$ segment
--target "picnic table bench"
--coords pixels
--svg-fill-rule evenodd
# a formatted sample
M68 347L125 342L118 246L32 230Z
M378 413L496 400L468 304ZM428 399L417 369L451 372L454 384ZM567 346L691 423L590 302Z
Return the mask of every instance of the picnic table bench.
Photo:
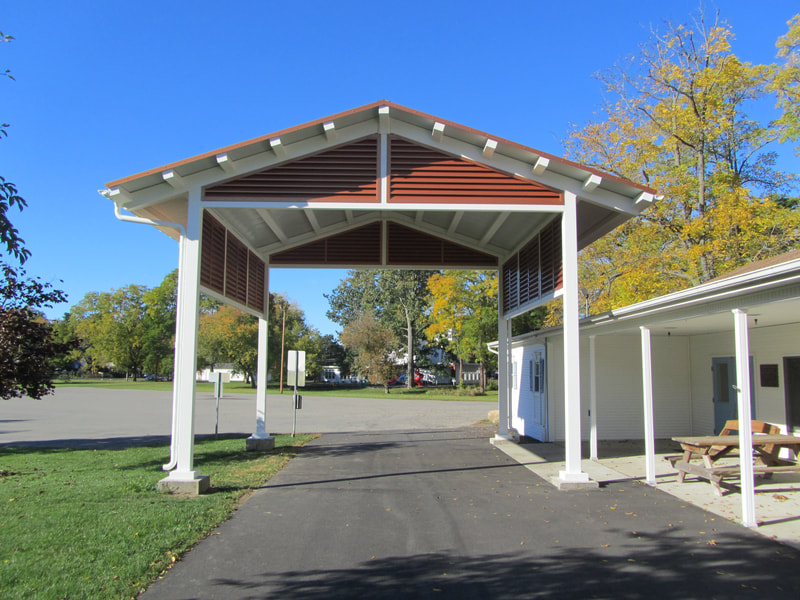
M667 457L673 466L678 469L680 482L684 481L685 475L689 473L709 481L713 486L717 495L722 496L721 482L726 477L738 476L740 472L740 465L715 465L717 461L729 455L739 448L739 435L721 435L719 436L675 437L671 438L680 444L684 452L680 455ZM795 461L779 458L780 451L785 448L790 449L796 458L800 448L800 437L778 434L754 434L752 443L756 462L753 468L754 472L769 476L773 473L788 472L800 473L800 465ZM701 458L703 463L691 462L695 457Z

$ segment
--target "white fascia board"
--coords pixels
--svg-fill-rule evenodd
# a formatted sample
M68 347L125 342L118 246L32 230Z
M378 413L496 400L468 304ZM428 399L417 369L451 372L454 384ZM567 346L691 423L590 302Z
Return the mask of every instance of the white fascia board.
M319 135L285 146L285 158L279 159L274 152L266 149L256 154L235 161L238 177L325 150L332 145L321 131ZM133 211L170 199L175 196L175 190L162 180L161 183L130 194L132 200L125 207ZM190 175L184 175L182 179L187 190L198 187L202 188L229 180L232 176L220 171L218 165ZM345 144L377 134L375 120L358 123L352 126L337 130L337 145ZM202 205L207 206L206 201Z
M203 201L202 205L206 208L264 208L287 209L341 210L350 211L377 210L393 212L476 212L491 213L508 212L561 214L563 209L562 205L528 205L506 204L449 204L429 203L409 204L393 203L383 204L375 202L364 203L297 201L265 201L260 198L247 199L244 197L236 201L212 200Z
M711 298L718 298L731 294L743 293L778 284L787 283L800 280L800 260L795 260L783 264L704 284L648 300L612 311L617 320L631 316L639 316L663 309L672 308L691 302L706 301Z
M573 179L554 172L552 168L548 168L540 175L532 177L533 164L515 159L496 151L487 159L483 154L483 148L446 136L439 148L444 151L503 172L559 190L572 192L581 200L585 200L616 211L636 215L642 210L634 206L634 198L620 195L600 187L590 190L584 190L584 180ZM407 123L395 121L393 125L393 133L414 142L430 146L430 132ZM591 174L587 170L586 177Z
M800 284L800 272L777 280L773 279L745 286L734 286L727 288L719 288L713 293L687 295L676 298L671 298L671 302L664 302L673 295L658 298L619 309L585 320L581 327L587 330L606 330L608 334L621 329L629 329L641 322L651 325L688 319L727 311L737 307L761 304L800 297L800 289L789 294L784 298L777 298L773 293L755 301L758 294L763 294L782 287Z

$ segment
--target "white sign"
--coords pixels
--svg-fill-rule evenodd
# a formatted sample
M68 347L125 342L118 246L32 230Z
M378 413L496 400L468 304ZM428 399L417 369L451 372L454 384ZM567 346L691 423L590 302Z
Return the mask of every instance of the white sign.
M293 351L288 351L287 364L288 371L287 376L287 384L291 386L303 387L305 384L305 351Z

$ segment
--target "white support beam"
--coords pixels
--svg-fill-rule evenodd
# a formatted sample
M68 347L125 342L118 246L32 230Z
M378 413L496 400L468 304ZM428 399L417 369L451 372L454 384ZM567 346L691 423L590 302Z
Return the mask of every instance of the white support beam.
M733 309L735 334L736 368L739 434L740 474L740 486L742 502L742 522L745 527L756 528L754 477L753 462L752 431L751 388L749 360L749 342L747 318L746 311L739 309Z
M289 238L282 228L273 217L269 210L265 209L257 209L258 214L264 220L265 224L269 227L282 243L287 242Z
M323 124L323 129L326 136L327 141L331 143L336 143L338 136L335 127L334 121L328 121Z
M183 189L185 186L183 178L176 172L172 169L169 169L162 172L162 179L175 189Z
M645 192L641 192L634 201L634 205L639 206L644 206L652 204L655 196L651 193Z
M511 389L511 366L510 353L511 349L510 320L505 318L502 313L502 291L501 289L498 304L498 404L499 419L498 430L494 441L514 441L509 429L509 408Z
M308 208L304 208L303 211L311 227L315 233L319 233L321 228L318 221L313 209Z
M480 246L484 246L490 242L499 229L511 214L510 212L504 212L497 215L493 222L481 239L479 243Z
M589 357L590 379L590 460L598 461L598 442L597 419L597 385L596 362L596 336L593 335L589 337Z
M101 191L102 195L115 202L116 205L127 203L132 199L130 194L125 190L119 187L114 187Z
M482 151L482 155L486 158L491 158L497 148L498 144L496 140L491 139L487 139L485 143L484 147Z
M464 215L464 211L456 211L453 216L449 225L447 231L450 234L454 233L458 226Z
M532 169L533 174L539 176L545 172L549 166L549 159L541 156L537 158L537 159Z
M649 327L641 326L642 375L643 389L643 402L646 474L645 482L652 486L656 485L655 462L655 448L654 425L652 367L651 333Z
M246 441L246 450L264 451L273 449L275 444L274 436L270 436L266 424L267 400L267 388L268 326L268 316L266 313L259 321L258 336L256 410L256 426L255 431ZM268 279L268 269L265 265L267 281ZM268 289L268 284L264 287Z
M602 182L602 177L595 174L592 174L584 181L583 186L584 191L590 192L597 188Z
M354 215L352 210L345 210L344 212L346 221L348 224L352 224L354 221Z
M581 407L580 384L580 350L578 260L577 211L577 196L572 192L564 191L564 210L562 218L563 321L564 353L564 380L565 470L559 472L559 480L562 487L568 487L572 484L589 484L589 476L581 470Z
M442 142L445 128L445 123L435 122L432 131L432 138L437 142Z
M231 159L227 153L223 153L216 155L216 161L219 167L223 169L226 173L231 174L235 174L237 171L235 164L235 161Z
M174 413L173 442L175 467L166 478L159 482L159 489L200 493L209 487L208 477L201 476L193 467L195 390L195 372L198 324L200 245L202 226L202 209L199 189L190 190L187 206L187 221L185 233L181 236L180 257L177 291L177 315L175 347L176 351L174 375Z
M286 151L285 147L282 143L280 137L276 137L269 140L270 146L277 158L283 160L286 156Z
M382 106L378 108L379 126L379 133L390 133L390 108L387 106Z
M380 183L379 192L381 204L388 204L389 200L389 154L388 135L382 132L379 137L379 179Z

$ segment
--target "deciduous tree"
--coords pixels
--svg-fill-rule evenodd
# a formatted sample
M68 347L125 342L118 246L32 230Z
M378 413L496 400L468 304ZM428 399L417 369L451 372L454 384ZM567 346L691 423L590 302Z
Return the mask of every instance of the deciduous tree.
M791 179L776 169L773 144L788 132L789 116L781 123L762 123L747 114L754 102L767 100L775 70L772 65L751 64L738 58L731 49L732 31L725 23L707 24L701 19L694 28L669 25L663 33L654 32L651 42L625 64L601 75L607 101L602 119L573 130L567 144L571 158L655 188L663 197L637 218L582 252L581 279L584 303L589 312L596 312L703 282L744 263L789 250L800 240L800 215L771 199L771 195L786 189Z
M354 366L361 374L366 376L373 385L384 385L385 393L389 394L389 382L395 374L395 368L392 355L396 342L395 333L372 313L367 311L350 320L345 326L340 337L342 344L355 354Z
M29 280L21 266L31 254L7 213L12 207L22 211L26 204L13 183L0 176L0 245L17 264L10 264L0 253L0 398L6 399L23 395L38 399L53 390L52 380L55 374L54 358L67 350L67 346L53 339L51 327L38 310L65 301L67 295L37 278ZM0 138L6 137L8 125L3 123L0 127ZM10 42L13 38L0 32L0 42ZM9 71L5 71L1 74L13 79Z
M403 343L406 353L406 386L413 386L414 358L424 337L425 312L429 302L427 283L429 278L435 271L383 270L359 271L349 271L348 275L330 295L326 295L331 307L327 314L329 318L343 326L367 312L372 314L396 334L398 346Z

